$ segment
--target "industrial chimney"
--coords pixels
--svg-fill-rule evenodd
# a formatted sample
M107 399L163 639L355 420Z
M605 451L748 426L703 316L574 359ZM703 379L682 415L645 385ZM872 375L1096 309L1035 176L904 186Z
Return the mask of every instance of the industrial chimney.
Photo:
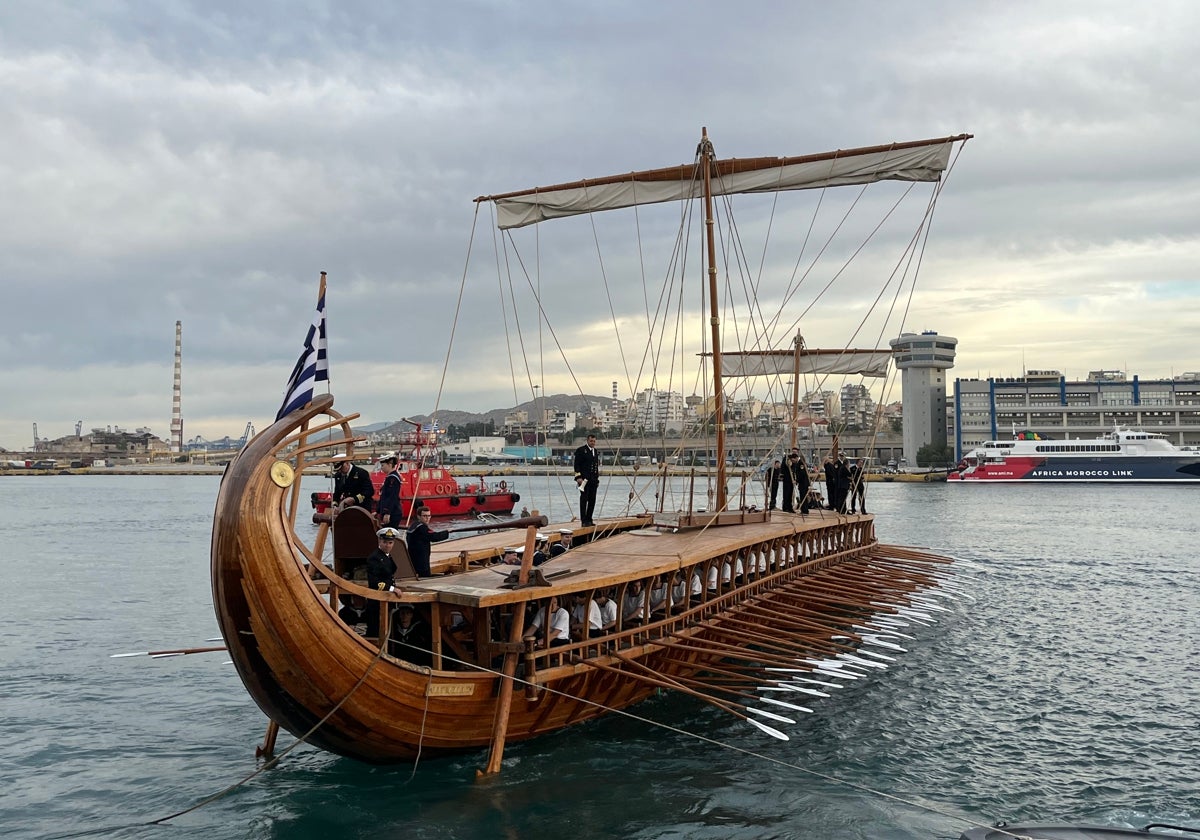
M181 411L181 321L177 321L175 327L174 381L173 386L172 415L170 428L171 438L171 452L178 453L183 453L183 427Z

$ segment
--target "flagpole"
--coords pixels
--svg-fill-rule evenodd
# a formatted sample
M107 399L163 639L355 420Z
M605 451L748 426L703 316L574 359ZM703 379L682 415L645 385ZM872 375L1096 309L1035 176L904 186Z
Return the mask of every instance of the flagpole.
M327 275L326 271L320 271L319 293L318 300L320 301L325 298L327 287ZM325 339L326 351L328 346L327 323L327 317L323 322L323 327L325 327ZM326 394L331 394L331 388L328 376L327 374L325 379L326 385ZM328 356L326 356L326 370L328 370ZM327 306L325 310L327 315Z

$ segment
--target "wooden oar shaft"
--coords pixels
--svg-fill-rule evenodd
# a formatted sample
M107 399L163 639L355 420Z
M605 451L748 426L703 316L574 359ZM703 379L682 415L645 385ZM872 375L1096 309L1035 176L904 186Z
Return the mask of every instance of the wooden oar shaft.
M717 627L711 630L717 634L743 642L750 642L763 649L783 653L803 653L820 652L830 647L828 635L814 637L797 634L787 634L787 639L780 638L784 631L772 630L776 635L769 635L762 626L727 618ZM833 647L842 647L851 652L854 647L834 644ZM793 645L787 644L788 639L796 640L797 644ZM836 628L829 628L828 634L835 632ZM732 628L728 624L738 625Z
M619 669L591 660L580 660L584 664L604 670L610 671L660 687L680 692L697 698L740 718L745 719L745 715L736 710L745 709L745 705L713 697L690 688L676 680L654 671L638 662L616 653L615 657L626 664L651 672L647 674L636 673L627 669Z
M860 639L861 635L851 630L845 629L839 626L835 628L826 623L808 620L791 614L772 609L766 605L770 601L747 604L742 611L746 613L759 613L764 618L768 618L775 622L774 627L782 632L799 635L798 631L786 629L790 627L806 628L815 631L836 631L841 634ZM853 648L853 645L847 645L831 640L832 645Z
M153 656L176 655L185 655L223 651L227 650L227 646L212 646L210 647L184 648L153 651L149 651L146 655Z
M503 528L521 528L530 526L543 527L548 524L547 516L541 516L532 516L511 520L505 520L476 525L469 525L450 528L449 531L456 532L491 530Z
M758 663L786 665L795 668L801 661L795 656L782 656L763 651L749 650L742 646L725 643L714 639L690 637L673 633L669 635L678 641L661 641L664 646L701 653L712 656L735 659Z

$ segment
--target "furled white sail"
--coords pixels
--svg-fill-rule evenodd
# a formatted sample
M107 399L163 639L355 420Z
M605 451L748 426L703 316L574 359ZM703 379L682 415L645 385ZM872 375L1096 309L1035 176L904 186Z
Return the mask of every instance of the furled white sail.
M885 377L892 354L890 350L835 350L801 350L799 368L800 375L861 375L875 377ZM723 376L727 378L778 375L790 376L796 371L796 356L792 350L767 351L723 352L721 358Z
M773 192L871 183L886 180L915 181L936 181L948 164L952 143L962 138L956 137L795 158L714 160L713 195ZM702 197L704 187L694 164L661 169L481 198L495 202L499 229L519 227L561 217L641 205Z

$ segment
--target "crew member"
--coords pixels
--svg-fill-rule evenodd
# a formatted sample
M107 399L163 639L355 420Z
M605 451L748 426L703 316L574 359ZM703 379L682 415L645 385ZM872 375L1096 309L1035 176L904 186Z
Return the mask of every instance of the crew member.
M391 555L399 533L395 528L385 527L377 530L378 548L368 557L367 565L368 588L379 591L395 591L395 575L397 567Z
M423 505L417 511L417 522L407 531L406 542L410 558L417 575L421 577L427 577L431 575L430 566L431 544L448 538L449 531L433 531L429 525L432 515L430 509Z
M380 524L398 529L402 521L401 493L402 485L402 479L398 466L398 460L395 454L390 452L378 459L382 469L389 470L380 492L377 511Z
M807 464L803 456L794 450L789 460L790 470L793 476L795 497L799 501L801 514L806 514L809 508L808 495L810 487L810 478Z
M580 517L582 525L591 526L595 524L593 518L596 502L600 469L600 461L596 446L596 436L590 433L586 439L586 443L575 450L573 467L576 483L580 490Z
M573 545L572 538L572 532L568 529L559 529L560 539L550 547L550 559L557 557L571 549Z
M768 510L775 510L777 507L778 496L781 485L783 481L783 473L781 467L781 463L779 459L775 459L772 466L766 472L766 482L769 494L768 505Z
M333 501L339 509L355 505L372 510L374 499L374 488L368 472L363 468L354 464L349 456L343 456L335 471L334 478Z

